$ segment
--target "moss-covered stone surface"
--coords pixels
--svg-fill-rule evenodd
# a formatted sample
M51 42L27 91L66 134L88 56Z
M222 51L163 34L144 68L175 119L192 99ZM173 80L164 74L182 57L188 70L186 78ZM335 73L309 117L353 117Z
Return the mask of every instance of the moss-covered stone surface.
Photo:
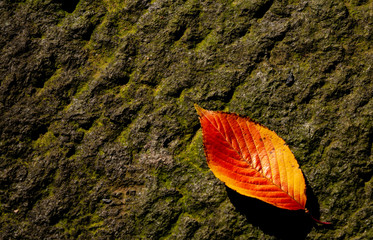
M2 0L0 7L0 239L373 239L372 149L373 135L373 1L369 0L240 0L232 1L210 0L205 1L189 0L73 0ZM280 210L256 200L244 197L225 187L208 169L203 151L201 131L194 103L208 109L229 111L251 117L279 134L289 145L298 160L308 183L308 207L314 216L334 224L328 227L317 225L303 213Z

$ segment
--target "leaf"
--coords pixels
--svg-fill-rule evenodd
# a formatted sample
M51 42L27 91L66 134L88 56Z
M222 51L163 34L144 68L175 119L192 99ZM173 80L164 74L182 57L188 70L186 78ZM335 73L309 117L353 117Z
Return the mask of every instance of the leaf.
M282 138L279 137L276 133L246 117L241 117L235 114L205 110L196 105L196 110L199 115L203 133L203 141L208 165L216 177L225 183L227 186L241 194L251 197L256 198L280 208L291 210L305 210L306 198L306 187L304 178L301 170L294 156Z
M284 140L274 132L246 117L241 117L233 113L228 113L217 111L210 111L194 105L200 118L202 128L204 148L208 165L216 177L222 181L230 188L243 195L258 199L277 207L289 210L305 210L306 214L308 211L305 207L307 199L306 194L306 186L304 177L294 156ZM312 219L319 223L326 224L331 224L328 222L322 222L314 218L310 215Z

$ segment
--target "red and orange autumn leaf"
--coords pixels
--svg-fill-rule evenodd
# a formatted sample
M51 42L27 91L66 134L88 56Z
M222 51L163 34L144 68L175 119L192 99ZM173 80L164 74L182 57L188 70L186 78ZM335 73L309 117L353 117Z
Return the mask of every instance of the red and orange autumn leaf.
M222 181L229 187L234 190L243 195L258 199L280 208L290 210L304 210L309 213L305 207L307 199L306 194L306 186L304 177L294 156L284 140L274 132L247 117L241 117L233 113L229 113L217 111L210 111L194 105L200 118L202 129L204 147L208 165L216 177ZM329 222L322 222L309 215L315 221L322 224L332 224Z
M208 165L216 177L225 183L227 186L241 194L251 197L256 198L280 208L291 210L305 210L306 199L306 187L304 177L294 156L291 151L282 138L279 137L276 133L246 117L241 117L235 114L205 110L196 105L196 110L200 117L203 135L203 141Z

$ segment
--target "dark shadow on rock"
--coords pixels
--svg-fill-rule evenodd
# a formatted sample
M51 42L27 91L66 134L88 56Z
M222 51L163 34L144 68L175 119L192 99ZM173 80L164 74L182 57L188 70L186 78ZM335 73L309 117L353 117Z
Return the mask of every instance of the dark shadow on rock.
M309 186L307 178L305 176L306 188L306 197L307 195L306 209L308 209L309 213L313 218L320 220L320 206L318 202L318 200L311 187ZM334 228L334 225L333 224L329 225L322 225L318 224L313 221L311 222L316 226L329 229ZM306 215L306 216L310 218L310 216Z
M307 235L311 230L314 223L310 217L303 211L293 211L281 209L256 199L244 196L227 187L228 196L235 208L247 218L248 222L258 227L267 234L272 235L279 239L305 239Z
M317 198L313 192L312 188L310 187L306 178L305 177L306 187L306 193L307 197L306 208L310 211L307 215L304 210L294 211L281 209L254 198L249 197L242 195L227 187L226 188L229 199L236 209L247 218L248 222L260 228L262 231L279 239L305 239L307 235L311 230L313 226L328 228L333 228L333 225L318 225L309 215L310 213L315 219L320 219L320 207Z
M310 214L315 218L318 219L320 219L320 206L318 202L318 200L314 193L312 189L309 185L307 180L305 176L306 188L306 197L307 195L306 209L308 209Z
M75 12L74 11L76 7L79 2L79 0L72 0L68 1L58 0L54 0L54 2L62 4L61 5L61 9L69 13Z

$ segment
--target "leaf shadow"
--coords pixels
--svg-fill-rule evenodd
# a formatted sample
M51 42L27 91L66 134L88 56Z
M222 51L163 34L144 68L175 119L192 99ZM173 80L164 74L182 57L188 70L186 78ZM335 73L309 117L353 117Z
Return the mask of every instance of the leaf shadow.
M245 216L249 223L260 228L264 233L274 236L278 239L305 239L309 232L311 231L312 227L316 225L314 221L303 210L295 211L281 209L254 198L248 197L240 194L226 186L227 193L230 200L238 212ZM320 214L318 201L312 190L309 186L306 180L307 188L306 194L308 199L306 207L315 218L319 218Z

